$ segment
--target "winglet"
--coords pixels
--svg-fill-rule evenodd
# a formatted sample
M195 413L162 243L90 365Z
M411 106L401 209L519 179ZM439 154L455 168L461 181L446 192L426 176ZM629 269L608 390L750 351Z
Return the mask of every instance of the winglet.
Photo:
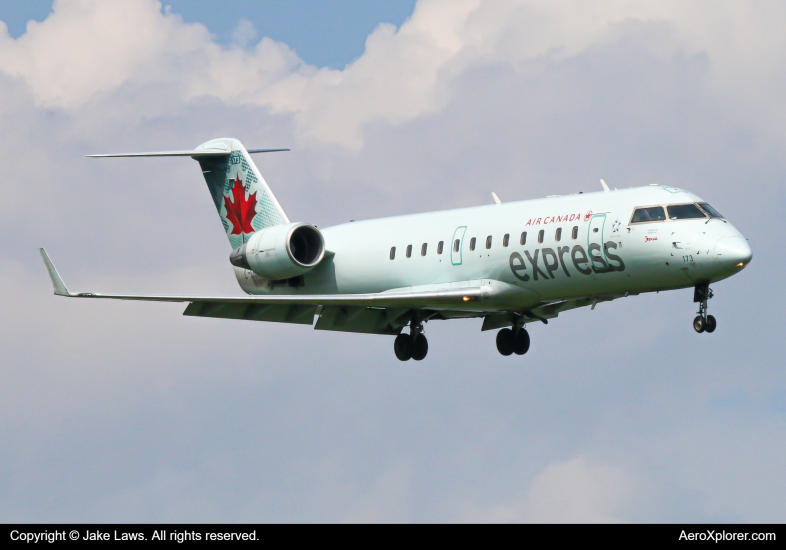
M497 205L501 204L501 200L498 197L495 192L490 193L492 194L494 200Z
M68 291L61 277L44 249L40 248L40 252L48 272L54 288L54 294L61 296L76 296Z
M600 182L604 190L604 192L609 192L610 190L609 188L603 179L601 179Z

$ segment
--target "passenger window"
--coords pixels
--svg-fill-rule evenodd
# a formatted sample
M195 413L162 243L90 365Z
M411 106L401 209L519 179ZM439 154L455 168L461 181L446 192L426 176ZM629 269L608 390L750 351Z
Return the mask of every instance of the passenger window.
M408 245L407 247L406 256L408 258L412 257L411 256L412 249L412 245Z
M490 249L492 244L492 236L488 236L486 242L486 249Z
M699 206L712 218L723 218L725 217L707 203L699 203Z
M470 241L470 251L474 251L475 250L476 238L472 237Z
M634 211L634 213L630 223L644 223L660 221L664 221L666 218L663 207L659 206L654 207L638 208Z
M575 240L578 238L578 226L574 226L572 232L572 239Z
M395 258L396 248L395 246L390 248L390 260L394 260Z
M684 204L682 205L671 205L667 207L669 218L673 220L686 219L704 218L707 216L694 204Z
M538 242L543 244L545 231L544 230L540 230L538 236Z
M457 253L458 251L459 253L460 243L460 239L456 239L454 243L453 251Z
M421 249L421 256L426 256L427 250L427 243L423 243Z
M559 228L556 231L555 235L555 239L558 243L561 239L561 236L562 230L563 229Z
M526 231L521 234L520 243L522 245L526 245L527 233Z
M508 247L509 243L509 239L510 235L509 234L505 234L503 238L503 247Z
M440 255L444 252L443 251L444 241L441 241L438 243L437 254Z

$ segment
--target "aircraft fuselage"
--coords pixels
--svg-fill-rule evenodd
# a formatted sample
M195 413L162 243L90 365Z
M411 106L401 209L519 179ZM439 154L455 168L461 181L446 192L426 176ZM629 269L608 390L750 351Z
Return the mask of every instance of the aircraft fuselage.
M259 278L250 271L235 268L241 288L249 294L371 293L448 288L456 283L481 285L486 280L511 286L499 308L530 307L537 303L592 296L618 295L692 287L702 283L716 282L736 273L751 260L751 251L741 233L725 218L669 219L644 223L631 223L634 209L647 206L704 203L699 197L679 189L657 186L539 199L354 222L322 229L327 250L332 253L316 268L303 276L302 287Z

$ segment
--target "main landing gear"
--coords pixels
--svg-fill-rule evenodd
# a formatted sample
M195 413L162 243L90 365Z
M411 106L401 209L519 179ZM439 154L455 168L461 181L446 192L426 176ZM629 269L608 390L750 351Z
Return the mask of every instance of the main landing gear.
M499 353L505 356L509 356L514 353L518 355L524 355L529 350L530 344L530 338L528 333L524 327L514 327L513 329L509 328L505 328L499 331L496 338L496 343Z
M699 302L699 311L693 322L693 328L698 333L706 332L711 334L715 330L717 325L715 317L711 315L707 315L707 300L713 297L713 292L709 287L709 283L703 283L695 287L694 296L694 302Z
M410 334L402 333L397 336L394 342L394 351L397 358L402 361L407 361L411 359L418 361L423 360L426 356L428 352L428 342L423 332L423 328L422 324L412 322L411 327Z

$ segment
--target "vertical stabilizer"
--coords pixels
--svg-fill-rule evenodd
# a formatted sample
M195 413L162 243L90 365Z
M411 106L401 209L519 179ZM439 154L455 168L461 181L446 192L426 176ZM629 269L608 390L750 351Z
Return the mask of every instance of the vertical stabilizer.
M247 241L249 236L260 229L290 223L288 218L250 157L248 152L239 140L231 138L220 138L201 144L194 152L203 151L207 152L228 151L228 155L213 155L208 156L192 155L199 163L228 238L233 249L237 248Z

